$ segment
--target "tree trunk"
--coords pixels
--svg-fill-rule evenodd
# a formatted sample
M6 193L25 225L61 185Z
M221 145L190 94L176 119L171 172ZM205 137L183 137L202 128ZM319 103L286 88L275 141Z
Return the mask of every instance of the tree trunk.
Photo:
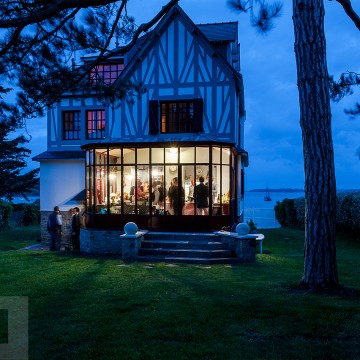
M335 228L336 204L336 186L332 137L331 128L331 115L326 54L326 43L324 29L324 7L323 0L293 0L293 16L295 39L295 50L297 69L300 110L300 124L302 132L305 180L305 246L304 273L300 284L307 288L313 289L336 288L340 286L338 278L336 259Z

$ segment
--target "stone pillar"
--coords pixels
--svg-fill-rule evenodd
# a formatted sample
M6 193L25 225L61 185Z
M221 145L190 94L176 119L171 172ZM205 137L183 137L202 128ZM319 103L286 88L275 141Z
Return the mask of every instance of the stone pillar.
M122 247L122 259L125 261L134 261L136 260L138 255L139 249L141 246L141 242L143 238L144 234L143 232L138 232L134 235L126 235L128 234L121 235Z
M228 244L229 248L235 252L237 258L241 259L241 261L245 263L249 263L254 262L256 258L255 254L256 240L263 241L264 237L262 234L251 234L241 235L237 232L218 231L214 233L219 235L223 244Z
M134 261L137 259L139 250L141 246L141 241L143 240L144 236L148 231L138 231L138 228L136 224L132 222L128 222L124 227L125 234L120 236L122 244L122 259L125 261Z

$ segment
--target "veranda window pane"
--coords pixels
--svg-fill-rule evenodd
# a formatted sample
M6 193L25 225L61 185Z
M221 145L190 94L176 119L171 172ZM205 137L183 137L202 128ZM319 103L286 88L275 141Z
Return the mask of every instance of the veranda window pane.
M135 164L135 149L129 149L125 148L124 150L123 148L123 163L126 164Z
M196 147L196 161L197 163L201 162L208 163L209 161L209 147Z
M98 164L106 164L107 162L107 149L96 149L95 152L95 163Z
M121 149L117 148L112 148L114 149L109 149L109 163L112 164L121 164Z
M222 148L222 164L230 164L230 157L231 151L230 153L230 148Z
M164 149L162 148L152 148L151 151L152 164L157 163L163 163L164 161Z
M213 147L212 150L212 163L215 164L220 164L220 153L221 155L220 147Z
M195 153L194 150L196 149L193 147L183 147L185 148L180 148L180 163L193 163L195 159L194 157Z
M149 150L148 148L144 148L142 149L138 149L137 152L137 163L140 164L149 164Z
M165 162L168 163L178 163L178 148L176 147L172 147L170 148L166 148L165 151Z

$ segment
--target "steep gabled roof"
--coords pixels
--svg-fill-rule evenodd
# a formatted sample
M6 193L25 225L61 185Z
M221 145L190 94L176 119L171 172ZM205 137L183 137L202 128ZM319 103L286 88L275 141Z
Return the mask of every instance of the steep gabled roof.
M238 43L238 22L228 22L226 23L218 23L202 24L198 24L197 26L209 41L228 41Z
M136 43L126 54L127 62L130 62L137 52L149 38L151 35L152 31L151 31L146 34L138 38L137 42Z
M216 53L217 53L210 41L233 41L237 41L237 22L222 23L214 24L195 25L194 23L182 9L179 5L174 5L167 14L163 16L153 30L139 39L137 44L129 51L128 55L129 63L125 66L124 70L120 76L123 79L131 76L132 72L136 65L138 60L141 61L144 56L158 39L160 35L164 32L172 18L180 14L191 29L191 31L201 37L206 44ZM232 65L219 54L218 54L225 66L233 73L235 78L242 83L241 75L232 67ZM224 33L229 30L230 31L228 35Z

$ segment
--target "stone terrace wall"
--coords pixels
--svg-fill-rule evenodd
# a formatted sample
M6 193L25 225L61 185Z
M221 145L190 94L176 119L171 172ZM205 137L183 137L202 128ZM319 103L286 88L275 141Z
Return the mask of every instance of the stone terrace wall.
M90 254L113 255L122 255L122 241L120 237L124 233L120 231L102 230L95 230L82 228L80 234L80 248L82 252Z

